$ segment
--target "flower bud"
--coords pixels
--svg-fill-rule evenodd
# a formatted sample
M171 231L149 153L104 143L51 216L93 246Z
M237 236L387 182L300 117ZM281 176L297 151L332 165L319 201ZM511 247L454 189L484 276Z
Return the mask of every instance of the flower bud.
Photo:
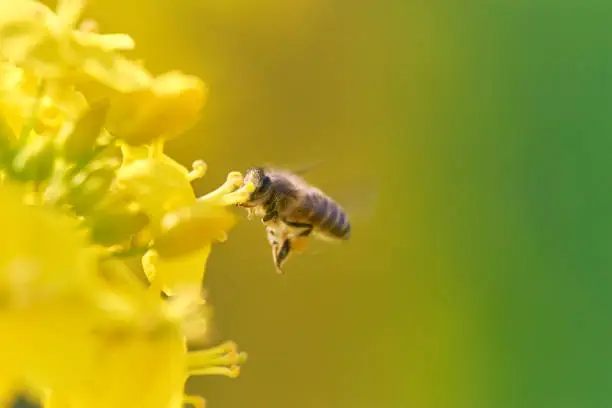
M126 210L125 211L105 212L98 212L89 218L90 228L90 236L92 241L102 245L108 246L124 242L139 232L149 224L149 217L142 212L137 212Z
M15 142L17 139L12 129L1 113L0 116L0 166L4 166L11 158L14 147Z
M69 162L80 162L88 159L95 146L96 140L99 136L104 125L109 106L108 100L104 99L92 104L79 118L76 122L71 132L67 134L61 145L61 149L64 156Z
M148 143L157 138L170 139L186 131L197 121L206 96L206 88L199 78L182 74L178 72L169 72L154 79L151 85L148 89L123 95L113 105L109 114L109 131L115 136L120 138L130 145L140 145Z
M108 194L110 187L113 182L115 177L115 172L113 168L103 167L92 171L86 172L86 171L77 173L70 182L71 185L65 199L71 205L77 214L81 214L85 213L99 202Z
M12 165L8 172L17 180L24 181L42 182L49 178L51 174L55 157L55 149L51 138L43 137L32 137L27 144L22 145L17 151L12 161Z

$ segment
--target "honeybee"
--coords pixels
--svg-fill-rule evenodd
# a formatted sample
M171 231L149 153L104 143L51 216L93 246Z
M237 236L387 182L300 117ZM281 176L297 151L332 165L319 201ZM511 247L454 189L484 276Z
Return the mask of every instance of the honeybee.
M336 241L349 240L351 233L351 224L345 210L336 202L320 190L310 185L297 174L287 171L261 167L255 167L247 170L244 176L244 183L251 182L255 187L248 200L238 205L247 208L250 218L254 215L262 217L262 222L266 227L267 238L272 248L273 260L277 273L283 274L283 266L292 253L303 253L307 246L307 240L311 235L327 241Z

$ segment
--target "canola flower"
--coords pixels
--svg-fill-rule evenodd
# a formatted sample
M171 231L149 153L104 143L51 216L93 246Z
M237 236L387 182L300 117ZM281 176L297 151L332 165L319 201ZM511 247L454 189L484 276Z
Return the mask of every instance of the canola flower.
M40 399L45 408L175 408L185 406L204 407L201 396L184 395L184 382L193 375L222 375L235 378L246 357L232 341L207 350L187 351L187 341L205 336L211 308L200 295L208 257L214 244L225 241L236 220L230 207L245 200L254 187L250 184L243 185L241 173L231 171L220 188L197 198L190 182L205 175L206 163L198 159L189 170L164 153L164 142L187 131L197 120L206 99L206 87L200 79L175 70L155 77L142 65L121 54L135 45L127 34L99 34L88 21L81 22L84 0L59 0L55 11L35 0L0 0L0 224L0 331L0 406L8 406L14 393L25 391ZM126 259L140 257L146 283L127 265Z

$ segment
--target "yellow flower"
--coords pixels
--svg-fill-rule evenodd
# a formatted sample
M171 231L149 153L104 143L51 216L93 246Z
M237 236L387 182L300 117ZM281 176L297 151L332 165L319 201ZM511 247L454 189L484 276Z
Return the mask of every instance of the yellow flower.
M200 290L212 244L227 240L227 234L237 221L231 207L246 200L253 189L252 183L243 184L241 173L230 172L224 185L201 197L196 197L190 182L205 175L206 164L198 159L189 170L163 153L163 142L182 133L195 123L207 95L202 80L174 71L153 78L144 67L121 56L121 51L135 47L131 38L123 34L99 34L79 23L85 0L59 0L56 13L34 0L0 0L0 225L0 332L0 406L17 387L27 387L29 392L43 399L45 408L115 407L176 408L188 403L203 408L203 398L183 394L184 382L192 375L223 375L235 378L246 357L231 341L207 350L187 351L185 342L206 336L211 311ZM121 258L139 256L150 284L140 280ZM114 146L121 146L122 161L115 157ZM167 299L160 296L162 290L171 296Z
M212 248L212 244L216 242L224 242L227 238L227 233L236 222L234 214L229 211L227 207L246 200L253 186L249 184L237 191L236 187L241 184L242 176L235 172L229 174L225 184L213 192L200 198L191 206L182 208L177 211L167 213L162 221L162 230L154 239L153 250L149 251L142 259L144 271L152 282L152 288L160 289L170 295L179 290L195 293L199 292L206 270L206 263Z
M27 75L26 71L11 64L0 64L0 113L15 136L20 133L23 126L24 119L31 115L34 104L34 100L30 95L35 95L37 85L35 77Z
M89 340L90 348L87 354L69 356L78 361L67 365L71 373L58 373L44 386L51 391L51 398L55 394L61 397L73 407L90 407L94 408L119 407L167 408L180 406L182 400L185 377L186 352L182 334L170 320L167 325L153 321L147 327L103 326L93 334Z
M206 264L213 243L225 240L229 229L235 224L235 215L227 208L247 199L253 187L251 183L238 190L242 182L242 174L235 172L230 173L225 183L215 191L197 199L190 183L195 179L203 176L205 171L205 163L196 161L191 172L162 153L162 142L158 141L155 145L145 149L122 146L128 160L117 173L117 186L130 194L138 205L150 217L153 240L153 248L142 258L143 268L152 283L152 290L162 290L171 295L178 290L199 292L205 272Z
M48 81L44 87L40 87L38 80L31 71L6 63L0 65L0 112L16 135L20 134L24 126L30 119L32 115L36 114L36 122L33 127L40 133L54 134L67 122L73 121L88 104L83 95L75 90L74 86L57 81Z
M22 202L28 188L5 181L0 187L0 202L2 206L0 213L0 222L3 226L3 232L0 236L0 290L10 290L14 295L17 283L26 285L29 291L33 287L40 291L72 289L91 289L95 257L85 249L88 245L85 232L78 229L78 221L74 218L50 211L45 207L27 206ZM31 276L18 273L19 269L11 270L12 265L31 265L32 260L37 260Z
M145 149L135 149L128 146L122 146L123 153L129 159L124 162L117 172L117 187L127 191L150 218L153 226L159 226L164 213L189 205L195 201L195 194L190 183L189 171L184 167L167 156L163 154L163 143L158 143Z
M237 374L237 365L244 361L245 355L236 352L235 346L227 344L207 351L186 353L184 325L195 304L192 298L181 295L167 303L151 295L122 263L115 261L98 262L99 252L87 244L83 233L77 230L75 221L45 208L22 204L24 189L5 184L0 187L0 197L3 207L0 217L4 229L0 239L0 291L3 304L0 313L0 328L4 334L0 340L0 357L4 363L0 367L0 389L10 389L12 385L27 383L35 393L49 394L48 406L57 406L61 401L75 407L125 407L162 408L177 407L183 399L184 381L191 375L218 374L233 376Z

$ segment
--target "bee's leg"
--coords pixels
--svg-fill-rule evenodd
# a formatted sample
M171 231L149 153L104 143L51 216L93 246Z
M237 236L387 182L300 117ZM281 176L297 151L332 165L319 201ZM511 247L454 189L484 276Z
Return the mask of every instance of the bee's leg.
M271 222L277 219L278 215L279 214L275 211L270 211L265 214L262 219L262 223L266 224Z
M273 262L275 266L276 270L278 274L283 274L283 273L282 269L278 266L278 258L279 246L277 243L276 245L272 245L272 252Z
M287 260L290 254L291 248L291 242L289 239L285 239L280 246L277 246L277 250L273 255L278 275L279 274L283 274L282 266Z
M283 220L284 223L289 226L297 230L294 234L291 235L294 237L307 237L312 233L313 229L314 228L312 224L293 222L285 220Z
M271 245L272 251L273 262L276 268L278 274L282 274L283 272L279 267L279 260L278 262L279 254L279 249L281 246L279 243L279 239L282 238L277 236L275 229L270 226L266 227L267 238L270 245Z
M270 245L274 246L279 244L278 238L276 232L274 228L267 226L269 227L266 227L267 238L270 244Z
M255 214L255 209L251 208L247 208L247 219L251 221Z
M299 237L303 237L305 238L309 236L312 232L313 230L313 226L311 225L307 227L304 230L298 234Z

